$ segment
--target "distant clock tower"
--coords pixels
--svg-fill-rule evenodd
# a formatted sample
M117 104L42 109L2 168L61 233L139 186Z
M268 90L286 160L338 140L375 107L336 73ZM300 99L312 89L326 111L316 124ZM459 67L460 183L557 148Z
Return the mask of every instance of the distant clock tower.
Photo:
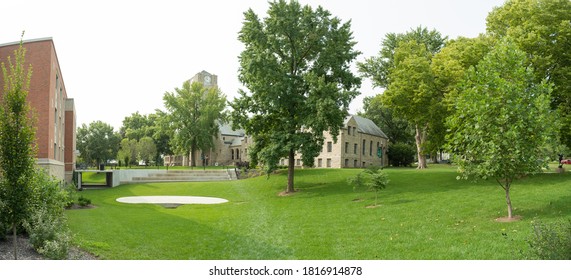
M217 76L209 73L205 71L202 71L198 73L193 77L190 80L191 83L196 82L202 83L205 87L217 87Z

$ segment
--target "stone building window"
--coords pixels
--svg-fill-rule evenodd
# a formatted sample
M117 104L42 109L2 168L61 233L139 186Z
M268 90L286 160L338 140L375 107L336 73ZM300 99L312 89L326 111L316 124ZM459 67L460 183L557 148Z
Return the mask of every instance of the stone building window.
M349 142L345 142L345 153L349 153Z
M322 167L322 160L320 157L318 160L318 167Z
M366 140L363 140L362 147L362 155L365 155L366 145Z
M331 160L329 157L327 160L327 166L328 168L331 167Z
M348 167L349 167L349 159L345 159L345 165L343 166Z
M348 135L351 135L351 126L348 126Z
M372 154L373 150L372 152L373 146L373 141L370 141L369 151L369 155L372 156Z
M332 142L328 141L330 142L327 142L327 152L332 152Z
M354 146L354 154L357 154L358 146L359 145L355 143Z

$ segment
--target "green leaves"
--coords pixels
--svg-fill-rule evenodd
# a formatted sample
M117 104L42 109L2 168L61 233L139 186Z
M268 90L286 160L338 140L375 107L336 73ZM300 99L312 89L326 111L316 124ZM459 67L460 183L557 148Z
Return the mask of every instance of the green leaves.
M163 98L166 109L169 113L166 117L169 123L170 134L172 135L171 142L176 150L181 153L188 154L197 150L207 151L214 146L214 139L218 134L218 123L224 121L226 117L224 111L226 104L226 98L218 88L207 88L203 84L196 82L184 81L182 88L175 88L175 92L166 92ZM193 152L191 155L192 166L196 166Z
M350 64L360 53L352 48L355 46L350 29L350 23L342 23L340 19L331 16L328 11L320 7L314 9L309 6L301 6L298 2L281 0L270 3L267 17L262 20L250 9L244 14L245 19L238 38L246 46L240 57L239 79L248 90L240 90L240 97L231 102L233 126L244 128L254 139L256 143L255 148L250 150L250 156L263 164L268 172L275 169L280 158L287 157L295 151L301 153L305 164L311 165L323 142L323 131L330 131L336 136L344 121L350 101L356 96L361 80L350 71Z
M553 112L549 109L549 94L552 87L545 83L535 84L534 74L528 66L526 54L518 49L512 41L503 40L474 68L469 69L462 84L460 93L454 102L455 113L448 118L447 123L450 131L448 139L449 148L455 155L455 160L464 178L471 177L483 179L493 177L509 182L521 175L538 172L542 166L545 155L544 146L556 143L555 134L556 123Z
M94 162L97 164L104 163L108 160L113 159L117 153L121 139L119 134L114 132L114 128L109 124L99 121L94 121L88 125L84 124L77 129L77 147L81 154L81 158L87 163L90 164Z

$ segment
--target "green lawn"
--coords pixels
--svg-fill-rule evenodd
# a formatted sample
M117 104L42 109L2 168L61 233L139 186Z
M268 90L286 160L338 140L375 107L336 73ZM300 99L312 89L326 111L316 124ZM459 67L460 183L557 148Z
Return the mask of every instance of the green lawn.
M318 169L296 170L296 188L301 190L293 196L281 197L276 195L286 188L286 174L235 181L204 183L174 183L125 185L110 189L84 191L81 195L91 199L96 208L85 210L71 210L67 212L76 243L104 259L394 259L517 259L522 257L520 251L527 248L526 241L530 236L534 219L549 222L571 218L571 174L543 174L518 181L513 185L512 200L516 215L524 216L520 222L500 223L493 220L507 213L503 191L494 181L475 183L457 180L453 166L431 166L428 170L402 169L386 169L392 182L379 195L380 208L365 208L374 203L374 193L361 190L354 191L346 182L346 178L361 171L354 169ZM185 205L172 210L156 205L117 203L116 198L136 195L184 195L213 196L228 199L229 203L217 205Z

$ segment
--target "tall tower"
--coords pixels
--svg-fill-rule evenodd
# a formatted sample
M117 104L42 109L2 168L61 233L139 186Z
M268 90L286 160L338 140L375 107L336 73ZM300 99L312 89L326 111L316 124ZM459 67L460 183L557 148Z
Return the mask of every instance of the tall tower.
M196 82L202 83L205 87L217 87L217 75L214 75L209 73L205 71L201 71L191 78L190 81L191 83Z

